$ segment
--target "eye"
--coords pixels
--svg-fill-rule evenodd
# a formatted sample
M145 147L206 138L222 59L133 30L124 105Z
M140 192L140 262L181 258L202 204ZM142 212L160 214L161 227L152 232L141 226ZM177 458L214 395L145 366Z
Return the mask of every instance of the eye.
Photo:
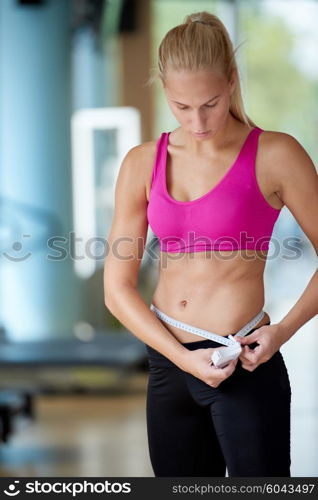
M208 108L212 108L217 107L215 106L219 103L218 102L212 105L207 105L209 104L203 105ZM182 107L178 106L176 107L180 110L186 110L189 108L187 107Z

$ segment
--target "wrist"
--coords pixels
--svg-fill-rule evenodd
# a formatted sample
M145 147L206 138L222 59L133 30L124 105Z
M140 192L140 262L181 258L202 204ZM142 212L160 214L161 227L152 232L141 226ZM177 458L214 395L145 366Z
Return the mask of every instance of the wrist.
M281 345L288 341L292 336L295 332L293 328L291 328L291 326L285 323L283 319L282 321L278 322L276 325L278 329L278 336L280 340Z
M187 372L188 371L189 363L189 358L191 354L191 351L186 348L183 348L183 349L179 351L178 356L175 358L174 363L177 366L182 370Z

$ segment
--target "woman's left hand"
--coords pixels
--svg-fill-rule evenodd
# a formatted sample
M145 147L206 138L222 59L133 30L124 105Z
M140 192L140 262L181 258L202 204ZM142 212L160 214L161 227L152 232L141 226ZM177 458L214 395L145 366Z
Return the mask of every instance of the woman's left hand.
M271 325L264 325L255 330L253 333L244 337L235 337L235 340L241 344L242 352L239 357L243 368L249 371L253 371L261 364L269 360L280 348L283 342L280 335L281 331L279 325L275 324ZM249 348L249 344L255 343L256 341L259 345L252 349Z

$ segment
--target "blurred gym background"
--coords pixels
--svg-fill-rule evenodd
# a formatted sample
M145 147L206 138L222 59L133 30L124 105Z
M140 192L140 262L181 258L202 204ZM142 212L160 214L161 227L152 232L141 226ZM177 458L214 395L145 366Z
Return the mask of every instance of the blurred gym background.
M155 64L159 42L166 32L191 12L207 10L221 17L236 48L247 114L263 128L292 134L304 146L317 166L318 152L318 34L316 26L318 3L314 0L0 0L0 152L0 204L0 476L153 476L147 446L145 411L147 368L145 346L118 322L104 306L102 273L107 247L106 237L112 217L114 188L119 166L125 153L136 144L158 138L161 132L171 130L177 125L167 106L159 82L146 86L150 70ZM317 402L317 317L309 322L282 348L292 384L292 476L317 476L318 451ZM280 320L301 295L316 267L315 251L290 212L284 207L274 229L273 239L292 238L298 252L278 252L273 242L265 272L266 304L272 323ZM148 304L155 284L158 256L145 251L138 286ZM149 228L148 243L155 238Z

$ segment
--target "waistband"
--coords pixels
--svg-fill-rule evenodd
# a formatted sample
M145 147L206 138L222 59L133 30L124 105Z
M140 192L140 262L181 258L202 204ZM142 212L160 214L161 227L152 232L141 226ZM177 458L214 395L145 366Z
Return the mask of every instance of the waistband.
M158 351L153 348L147 344L145 344L148 356L149 367L159 366L163 368L173 368L178 369L176 365L168 358ZM216 348L220 347L221 343L208 339L203 339L205 340L181 343L186 349L190 350L194 350L202 348ZM254 349L258 344L257 342L254 342L248 345L250 349ZM250 335L257 328L253 328L247 335ZM265 324L270 326L270 321Z
M173 318L167 315L162 311L152 304L151 303L150 308L155 314L158 318L171 325L189 332L196 335L200 336L226 346L232 345L235 340L227 337L230 336L223 336L207 330L202 329L180 321ZM243 337L249 333L255 327L264 316L265 313L263 309L255 316L237 332L231 335L233 337Z

